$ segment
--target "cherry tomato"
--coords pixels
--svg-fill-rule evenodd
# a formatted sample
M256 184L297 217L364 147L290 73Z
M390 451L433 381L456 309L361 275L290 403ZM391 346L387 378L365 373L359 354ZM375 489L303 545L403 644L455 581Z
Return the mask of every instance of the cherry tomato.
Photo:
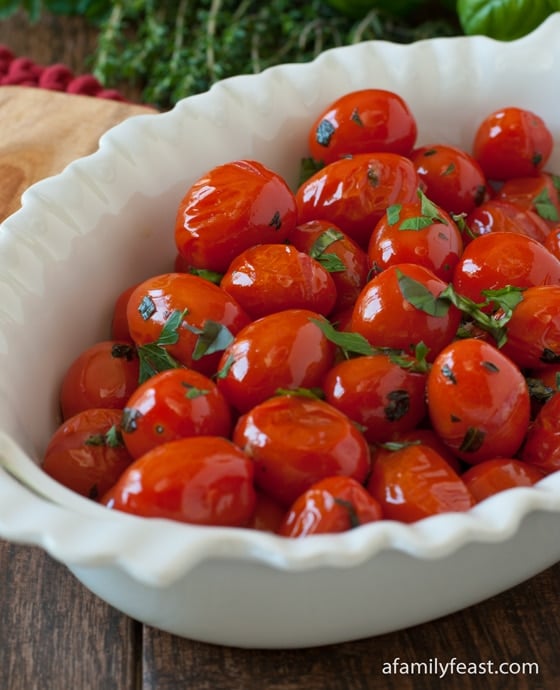
M380 504L361 484L351 477L335 476L323 479L313 485L295 500L278 529L278 533L282 536L294 538L308 536L312 534L344 532L364 524L382 519L382 510Z
M545 172L541 173L533 177L514 178L506 181L496 193L496 197L509 202L525 210L534 212L543 220L548 227L552 227L560 221L560 199L559 192L560 178Z
M385 354L378 354L345 360L335 365L326 375L323 385L327 402L343 412L361 427L365 437L371 443L381 442L389 440L394 432L413 429L425 417L427 410L425 398L426 373L414 370L414 359L404 356L398 358Z
M99 342L83 351L68 367L62 381L60 393L60 402L63 419L66 419L87 408L109 408L122 409L129 397L138 385L139 375L139 359L134 345L130 342L111 341Z
M232 406L240 412L245 412L273 395L280 389L312 388L320 386L324 376L334 361L335 347L328 339L318 324L328 324L324 317L312 311L296 309L279 312L258 319L240 331L223 353L219 366L218 387Z
M324 401L295 395L282 395L270 398L253 408L239 419L233 434L233 441L251 457L255 465L255 480L256 486L287 507L316 482L329 476L349 476L360 482L365 481L370 465L369 448L364 437L348 417Z
M129 398L124 409L121 425L122 437L132 457L137 458L158 445L177 439L196 435L228 437L232 427L231 411L228 404L214 382L203 374L189 369L179 368L164 371L154 375L136 389Z
M240 449L227 439L211 436L198 436L176 440L157 446L133 462L101 501L110 508L149 518L164 518L192 524L237 527L246 525L251 518L255 504L255 493L253 485L253 463Z
M407 431L397 431L392 434L388 442L390 444L420 444L430 447L446 460L446 461L457 474L460 474L462 470L461 462L457 457L435 432L431 427L418 427ZM375 461L376 455L372 454L372 461ZM383 448L382 452L385 452Z
M550 230L543 241L544 246L556 257L560 260L560 224L557 224Z
M294 195L283 178L257 161L239 160L217 166L200 178L188 189L179 205L175 227L175 240L178 251L192 267L221 272L225 272L233 259L243 250L260 243L282 243L288 238L296 223L296 209Z
M116 409L105 409L93 408L82 411L65 421L57 429L52 436L46 448L42 463L42 469L49 475L68 488L83 496L96 500L102 496L117 480L133 460L125 446L118 430L120 425L121 411Z
M367 281L369 268L367 255L360 247L337 227L326 221L317 220L297 225L290 237L291 243L299 250L307 253L318 261L329 270L336 287L337 298L334 309L339 311L352 306L360 291Z
M543 478L544 473L536 467L517 459L507 458L496 458L487 460L469 468L461 477L478 503L488 497L505 490L517 487L530 487Z
M450 282L455 267L463 250L463 243L461 233L455 222L447 212L423 197L414 201L390 207L377 223L371 236L368 247L368 259L374 270L379 272L392 265L410 262L427 267L437 276L445 281Z
M441 305L441 310L437 309L439 295L448 285L426 267L410 263L392 265L383 271L366 284L356 302L352 315L351 330L360 333L375 347L387 347L402 350L409 354L414 354L417 345L422 341L428 349L427 360L432 361L440 350L452 340L455 335L461 319L461 312L454 306L449 304ZM416 298L420 291L421 301Z
M506 180L517 177L535 176L547 163L552 151L554 142L551 132L541 117L529 110L517 107L505 107L490 114L481 122L476 131L473 144L473 155L489 180Z
M347 93L330 104L317 118L311 127L308 140L310 153L313 158L326 164L347 156L360 153L383 152L390 152L403 155L409 154L416 140L417 126L413 114L404 100L397 94L387 90L370 88Z
M527 384L521 372L510 359L489 343L477 339L469 338L451 343L438 354L428 375L426 391L430 418L434 430L456 455L469 464L474 464L498 456L509 457L515 455L527 432L530 415L530 398Z
M133 284L121 292L118 296L115 302L111 322L110 329L111 339L117 341L132 341L128 325L127 312L128 301L138 284Z
M460 477L450 466L433 448L419 444L411 444L397 450L380 454L375 459L367 486L368 491L380 502L384 518L409 523L437 514L449 512L463 512L474 506L475 500Z
M424 191L430 200L451 214L469 213L471 210L485 201L489 194L486 178L479 164L470 154L454 146L442 144L421 146L411 153L410 157L424 186Z
M256 498L255 505L251 518L246 526L251 529L267 532L276 533L283 521L286 513L286 508L277 501L260 490L256 489L255 494Z
M556 393L543 405L529 429L520 454L521 460L539 468L546 474L560 470L560 394Z
M260 244L241 252L231 263L221 281L220 286L237 301L249 316L254 319L276 312L288 309L310 309L326 316L332 311L337 299L336 286L329 272L316 260L293 246L276 244Z
M207 375L214 373L222 351L233 335L250 322L250 318L233 298L221 288L199 277L185 273L169 273L152 277L141 283L134 291L129 299L127 310L128 322L131 335L138 346L151 345L151 351L141 350L141 354L151 361L159 362L158 355L168 355L187 367L191 367ZM181 316L171 333L165 333L162 344L162 333L173 314Z
M298 212L298 223L305 223L314 220L323 220L335 224L361 247L366 248L375 225L390 205L414 200L420 182L414 166L409 159L394 153L363 153L331 163L313 175L300 186L296 194L296 200Z
M549 232L549 227L545 221L532 211L523 209L507 201L496 198L492 198L474 209L467 215L466 224L468 231L464 236L466 243L474 237L492 232L511 232L528 236L542 243Z
M507 232L493 232L473 239L466 247L454 271L453 284L457 292L477 302L484 302L483 290L493 290L513 286L524 288L544 284L560 284L560 261L554 256L540 243L526 236Z
M529 288L523 291L521 301L514 307L512 315L507 324L507 340L500 350L509 357L521 368L541 368L551 364L560 362L560 285L542 285ZM501 312L496 315L500 316Z

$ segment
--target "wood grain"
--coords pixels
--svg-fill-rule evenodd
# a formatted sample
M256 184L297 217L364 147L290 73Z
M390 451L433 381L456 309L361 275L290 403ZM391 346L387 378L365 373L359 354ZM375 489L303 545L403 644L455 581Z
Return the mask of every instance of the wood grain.
M21 193L34 182L47 176L60 172L71 161L91 153L97 149L100 135L114 125L131 116L156 111L143 106L84 96L78 96L31 87L3 86L0 90L0 158L0 221L19 208Z

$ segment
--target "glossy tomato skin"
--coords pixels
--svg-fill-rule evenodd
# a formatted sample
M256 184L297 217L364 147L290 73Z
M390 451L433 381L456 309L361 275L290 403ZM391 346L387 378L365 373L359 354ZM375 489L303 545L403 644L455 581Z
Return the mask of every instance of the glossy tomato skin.
M466 224L468 228L468 232L464 234L465 243L477 236L495 232L511 232L524 235L542 243L550 230L546 222L531 210L522 208L504 199L492 198L472 210L466 217Z
M321 315L308 310L295 309L275 313L254 321L241 331L223 353L219 366L218 387L230 404L239 412L245 412L275 394L278 389L312 388L320 386L324 376L333 363L335 355L335 346L326 337L316 322L327 323Z
M253 463L242 451L227 439L211 436L198 436L173 441L159 445L135 461L123 474L118 481L104 496L102 502L109 508L149 518L163 518L191 524L241 527L246 525L251 518L255 504L255 493L253 485Z
M509 357L521 368L530 368L534 369L543 368L560 361L560 285L543 285L528 288L523 292L521 301L515 306L511 317L507 324L507 340L500 350Z
M134 345L130 342L109 340L99 342L87 348L68 367L63 377L60 392L60 402L62 415L65 420L88 408L107 408L122 409L129 397L138 385L139 375L139 359Z
M553 148L553 137L548 127L541 117L529 110L517 107L507 107L489 114L478 126L473 143L473 155L489 180L506 180L517 177L535 176L546 165Z
M422 202L418 199L412 202L402 204L398 208L392 207L384 214L375 226L368 245L368 260L374 271L379 272L392 265L404 263L414 263L427 267L438 277L450 283L455 268L463 249L463 242L460 230L454 220L446 211L434 204L429 217L422 209Z
M258 243L283 243L289 236L296 222L296 209L294 195L283 178L257 161L239 160L217 166L196 181L186 192L178 207L175 228L175 240L178 251L190 266L224 273L233 259L243 250Z
M413 305L404 295L400 287L402 276L419 283L437 298L447 285L430 270L417 264L406 263L391 266L374 277L366 284L356 302L351 319L351 330L360 333L375 347L388 347L401 350L409 354L414 354L417 343L423 342L429 349L427 359L432 362L438 352L454 338L461 319L460 311L451 304L442 315L433 315Z
M543 405L530 427L519 456L523 461L539 468L546 474L560 470L560 394L556 393Z
M376 456L366 488L380 503L384 518L409 523L440 513L465 511L474 506L475 500L460 477L450 466L433 448L420 444L412 444L391 452L387 451Z
M202 330L210 322L214 322L227 328L234 335L250 322L250 318L233 298L221 288L197 276L184 273L168 273L152 277L141 283L133 292L128 301L127 314L130 333L136 344L140 346L156 342L161 335L162 329L173 312L187 310L179 328L177 342L166 345L165 350L181 364L195 369L207 375L214 373L220 357L220 352L210 353L197 357L195 353L199 336L192 328Z
M364 89L347 93L330 104L317 118L310 130L308 141L310 154L315 160L328 164L341 158L360 153L389 152L406 155L412 150L417 137L417 127L415 119L408 105L397 93L381 89Z
M295 395L282 395L273 397L254 407L239 419L233 434L233 441L251 457L255 465L255 482L257 487L287 507L316 482L329 476L349 476L360 482L365 481L370 465L369 448L365 439L348 417L324 401Z
M298 212L298 223L305 223L314 220L324 220L335 224L361 247L365 249L375 225L389 205L415 200L420 181L412 162L403 156L392 153L363 153L331 163L313 175L300 186L296 194L296 200Z
M92 408L80 412L63 422L55 431L48 443L42 462L42 469L49 475L68 488L83 496L97 500L113 485L133 460L118 433L122 410Z
M518 487L530 487L543 478L544 472L536 467L515 458L492 458L469 468L461 477L472 494L478 502L507 489Z
M232 415L228 404L214 382L208 377L196 371L184 368L178 368L161 372L151 377L137 388L128 400L124 409L121 427L123 439L131 455L136 459L158 445L182 438L193 436L229 436L232 426Z
M254 319L279 311L299 308L312 310L326 316L331 312L335 305L337 297L336 286L329 272L317 261L294 246L279 244L260 244L241 252L231 263L221 281L220 286L237 301L249 316Z
M543 241L543 244L555 257L560 259L560 224L556 224L548 233Z
M491 344L474 338L455 341L442 350L434 362L427 379L427 401L432 427L457 456L469 464L475 464L494 457L512 457L519 450L528 428L530 416L530 397L526 381L516 365Z
M347 531L361 525L382 519L382 510L378 501L355 479L344 476L326 477L316 483L295 500L279 527L278 534L285 537L298 538L313 534L336 533Z
M331 275L335 285L337 297L334 309L337 312L352 306L360 291L367 281L369 269L368 259L364 250L337 227L326 221L317 220L297 225L290 237L290 241L298 250L308 253L328 268L330 262L338 260L345 270L332 270Z
M422 426L406 431L400 431L394 432L389 440L394 443L400 444L420 444L428 446L438 453L450 466L457 474L462 474L462 463L457 457L435 432L430 426ZM385 453L386 451L378 448L376 452L372 454L372 462L374 462L377 456L377 452Z
M507 232L493 232L474 239L466 246L454 272L453 285L457 292L477 302L484 302L483 290L504 288L509 285L524 288L545 284L560 284L560 261L539 242L526 236Z
M395 432L412 430L423 420L426 414L425 390L427 374L415 371L395 363L389 354L377 354L344 360L334 366L326 375L323 385L326 401L344 413L360 426L369 443L385 442L389 440ZM412 358L404 358L410 366L413 362Z
M506 181L496 193L496 198L509 202L523 209L537 214L549 228L560 222L560 194L553 176L544 171L533 177L514 178Z
M488 198L489 192L487 180L478 162L467 152L457 147L443 144L434 144L416 148L410 155L412 161L423 184L426 195L436 204L449 213L455 214L468 213Z

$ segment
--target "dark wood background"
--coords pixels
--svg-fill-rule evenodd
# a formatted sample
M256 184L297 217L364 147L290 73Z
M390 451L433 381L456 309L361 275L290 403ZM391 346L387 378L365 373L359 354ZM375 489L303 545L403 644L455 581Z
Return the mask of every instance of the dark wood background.
M155 630L124 616L87 591L66 569L36 548L0 542L0 690L396 690L467 689L539 690L560 688L560 564L509 591L454 615L404 631L352 643L304 650L270 651L239 650L190 641ZM45 17L38 25L30 26L21 16L0 22L0 42L9 46L16 54L28 56L42 64L65 63L78 73L88 71L87 59L95 44L95 33L81 21ZM445 662L454 657L463 662L538 662L538 676L452 675L441 681L432 675L392 676L382 674L383 663L398 657L405 662L437 660ZM122 85L106 85L119 88L131 98L137 98L135 90Z

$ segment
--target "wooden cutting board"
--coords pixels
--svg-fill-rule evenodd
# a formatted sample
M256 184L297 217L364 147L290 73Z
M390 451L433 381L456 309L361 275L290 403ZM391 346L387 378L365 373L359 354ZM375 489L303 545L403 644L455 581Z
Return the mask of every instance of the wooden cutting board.
M26 188L42 178L61 172L70 161L94 152L98 147L99 138L108 129L131 116L157 112L149 107L87 96L72 95L33 87L3 86L0 90L0 222L19 208L21 195Z

